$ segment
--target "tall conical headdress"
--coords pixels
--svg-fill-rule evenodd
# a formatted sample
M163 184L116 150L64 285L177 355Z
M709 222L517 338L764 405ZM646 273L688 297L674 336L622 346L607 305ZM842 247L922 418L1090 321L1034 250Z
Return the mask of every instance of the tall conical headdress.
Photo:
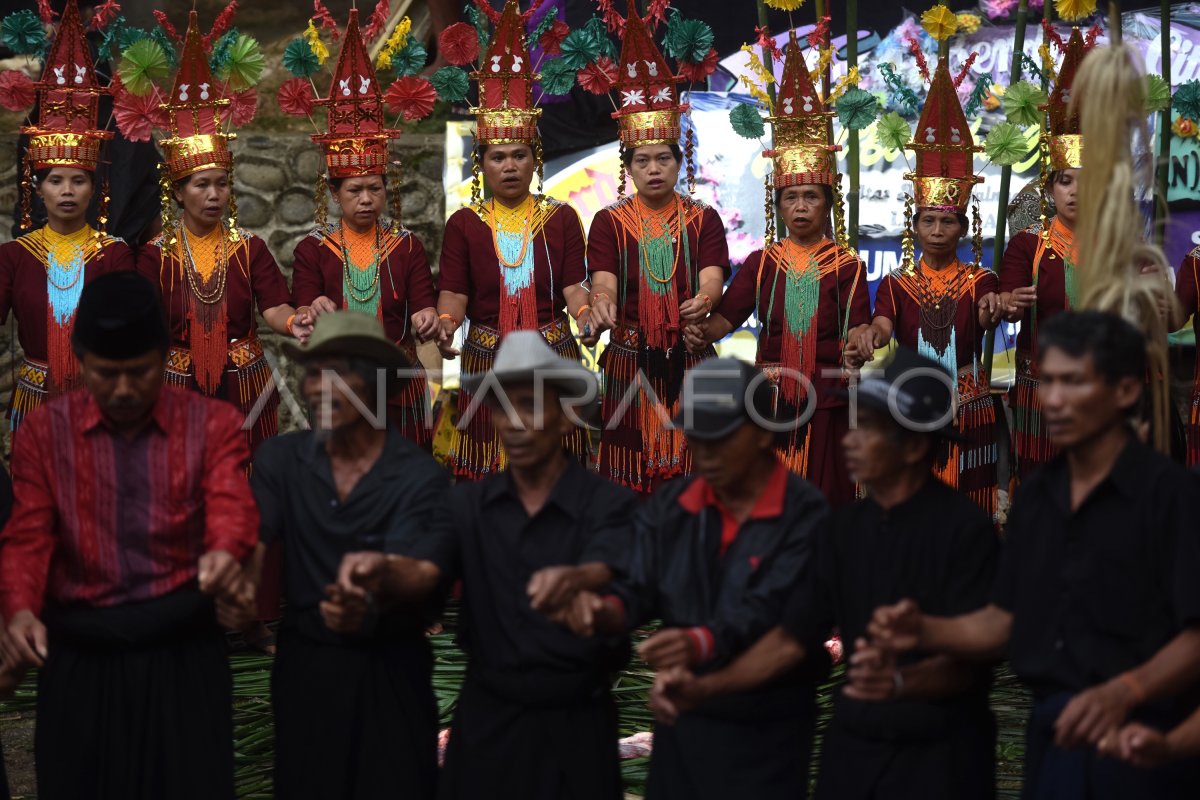
M364 44L359 26L357 9L352 8L341 50L331 84L329 96L316 102L328 108L327 132L311 136L323 148L330 178L338 178L385 174L388 163L388 141L401 136L400 132L386 127L383 94Z
M470 75L478 84L479 106L471 109L477 118L477 139L480 144L502 144L523 143L534 145L539 141L538 122L542 110L533 102L533 85L539 76L534 73L525 38L524 22L516 0L507 0L480 69Z
M842 148L831 144L831 128L834 112L829 111L813 83L802 52L793 33L785 51L784 68L774 107L775 114L767 119L772 123L774 149L763 154L774 159L774 188L809 184L836 186L839 182L835 153Z
M219 168L231 171L234 162L227 143L237 135L224 132L221 119L222 109L230 105L230 100L222 96L225 84L218 83L212 75L199 30L197 13L194 9L190 14L178 71L167 102L160 106L168 113L170 137L159 141L165 155L165 167L170 180L174 182L206 169Z
M681 116L689 107L680 102L678 86L684 79L673 74L667 64L662 52L652 39L643 19L632 4L625 24L617 79L615 83L618 110L611 115L618 121L620 141L626 148L655 144L678 144L682 135Z
M100 95L111 93L97 82L91 53L81 24L76 0L69 0L64 10L57 35L45 60L42 78L36 84L39 111L37 123L20 129L29 136L29 157L34 170L56 167L69 167L95 171L103 142L112 137L112 133L99 127L98 120Z
M915 171L904 176L913 182L915 205L920 208L932 208L964 214L970 202L973 186L983 181L974 172L974 153L982 149L976 146L945 59L940 59L932 79L925 105L909 148L917 153Z
M1078 111L1072 114L1069 108L1075 76L1084 57L1091 48L1086 42L1080 29L1076 26L1072 31L1047 104L1047 143L1049 171L1055 171L1082 167L1082 140Z

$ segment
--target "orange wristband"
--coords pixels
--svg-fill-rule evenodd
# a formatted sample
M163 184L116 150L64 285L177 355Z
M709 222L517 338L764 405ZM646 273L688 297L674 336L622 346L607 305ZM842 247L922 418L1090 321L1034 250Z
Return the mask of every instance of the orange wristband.
M286 327L289 332L291 331L294 322L297 316L298 315L294 313L288 317L286 323Z
M579 309L575 315L576 321L580 320L579 319L585 312L590 311L591 306L587 304L583 304Z
M439 315L439 320L444 319L450 320L452 322L457 326L460 324L460 321L452 315L448 313L444 313Z

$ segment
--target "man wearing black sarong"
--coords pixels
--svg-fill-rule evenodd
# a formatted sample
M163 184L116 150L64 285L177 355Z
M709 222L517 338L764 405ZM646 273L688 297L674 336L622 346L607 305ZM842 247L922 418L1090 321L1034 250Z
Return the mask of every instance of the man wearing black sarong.
M1147 370L1146 344L1139 330L1115 315L1090 311L1059 314L1040 328L1039 395L1047 427L1060 455L1025 480L1015 499L989 605L970 614L943 617L915 597L876 611L869 630L880 646L902 651L914 648L969 657L992 657L1007 651L1014 672L1030 687L1034 701L1027 729L1022 797L1030 800L1182 800L1200 797L1200 759L1192 757L1155 769L1138 769L1097 752L1130 719L1165 731L1181 721L1196 704L1195 676L1200 657L1200 543L1195 526L1200 514L1200 489L1195 476L1140 442L1134 430Z
M629 659L627 638L578 639L542 613L568 606L579 590L605 585L628 551L628 527L635 503L632 494L587 470L563 450L563 440L581 421L573 409L596 400L596 378L585 366L558 357L536 331L516 331L504 338L491 373L463 377L473 397L486 398L508 461L508 469L478 482L455 485L431 531L414 536L403 557L373 553L355 553L344 558L338 586L346 597L371 597L383 606L400 598L422 597L461 578L462 608L457 639L470 660L452 725L439 796L456 800L618 800L622 797L618 755L617 713L610 689L613 674Z
M237 409L187 390L162 385L169 339L157 288L133 272L105 274L82 289L72 339L85 388L52 400L27 418L12 459L16 503L11 521L0 536L0 610L7 625L1 644L6 664L39 668L35 756L40 799L227 800L233 797L232 684L219 618L229 624L248 600L241 564L252 552L259 517L244 473L250 458Z
M826 500L817 488L791 473L776 456L770 385L759 370L735 359L709 359L686 375L676 424L687 436L696 475L664 484L639 511L635 523L632 561L603 596L581 592L566 620L575 632L630 630L658 618L663 626L640 646L640 654L656 671L685 668L701 672L721 669L779 622L795 582L811 580L815 540L830 518ZM731 797L790 800L807 796L808 762L815 722L815 680L828 669L828 659L816 658L765 686L701 704L655 732L647 786L648 800L724 800Z
M435 509L441 506L450 480L435 461L386 424L386 398L404 387L403 370L413 367L373 317L350 310L323 315L306 346L289 346L289 352L306 369L301 390L311 410L313 428L264 441L255 458L251 482L261 515L260 549L279 541L283 551L285 612L280 627L271 687L276 726L275 791L280 800L311 799L372 800L397 796L432 799L436 784L437 707L432 689L432 654L424 631L431 616L417 604L352 612L334 583L344 554L354 551L394 552L401 542L426 532Z
M855 420L843 443L852 478L866 489L867 498L835 512L832 526L820 533L814 577L796 585L781 626L771 631L725 670L698 676L681 669L659 675L651 702L660 719L670 723L679 713L711 698L758 686L807 658L825 656L801 643L822 641L838 629L849 664L849 686L834 695L832 718L824 733L816 797L855 800L918 798L982 798L994 796L994 722L988 707L989 668L937 656L908 655L899 660L870 646L864 636L875 607L911 596L945 614L972 611L986 605L997 552L997 540L989 519L975 504L934 477L943 446L943 433L952 434L952 379L936 362L899 347L891 364L858 385Z

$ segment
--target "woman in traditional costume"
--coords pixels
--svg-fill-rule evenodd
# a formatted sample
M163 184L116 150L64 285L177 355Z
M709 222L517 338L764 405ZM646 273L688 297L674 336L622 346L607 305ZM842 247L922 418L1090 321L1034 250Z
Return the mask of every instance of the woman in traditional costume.
M452 358L460 352L449 346L454 333L469 319L462 347L461 373L480 374L489 371L502 338L514 330L537 329L557 354L579 360L580 352L564 310L578 320L587 310L585 248L582 224L574 208L541 194L541 144L537 124L541 111L532 101L535 78L525 38L525 20L515 0L507 1L479 70L471 74L478 86L477 124L472 205L456 212L447 220L440 259L438 311L443 354ZM449 448L450 468L459 479L473 480L504 468L505 460L486 405L461 388L458 397L458 419ZM579 459L587 458L587 438L582 430L575 430L564 444ZM480 196L480 181L485 182L492 197L485 201ZM539 193L529 191L534 172L539 173Z
M1006 320L1021 323L1017 338L1016 377L1009 397L1014 419L1014 444L1017 474L1021 478L1049 460L1056 453L1042 418L1038 392L1038 327L1057 313L1079 307L1078 245L1075 234L1078 211L1077 193L1083 156L1078 113L1070 113L1068 106L1076 72L1090 46L1078 27L1072 30L1049 100L1042 166L1043 184L1043 221L1016 234L1009 241L999 273L1001 306ZM1047 199L1052 199L1056 213L1050 221L1045 218Z
M834 506L852 502L856 491L845 467L841 440L849 428L848 401L833 389L841 387L842 355L849 334L872 321L865 267L856 255L828 237L831 211L841 217L840 178L828 132L832 115L821 102L794 36L786 48L784 71L772 117L775 150L767 154L774 159L774 212L785 224L787 236L772 243L774 224L768 224L767 248L752 253L731 280L717 310L700 326L704 339L692 345L711 344L731 333L754 313L761 324L755 363L776 385L776 417L781 421L797 421L780 450L787 467L820 487ZM684 334L691 341L690 327Z
M967 215L974 184L981 182L972 169L976 147L944 58L936 68L911 148L916 154L916 171L908 176L914 186L907 210L903 269L883 277L876 291L873 323L856 334L847 359L855 364L871 358L874 350L893 339L939 362L957 381L956 429L959 435L938 475L948 484L960 490L990 514L995 514L997 486L996 408L982 362L984 333L998 325L1001 313L996 273L981 267L982 235L977 201L973 208L975 263L963 263L957 256L958 243L969 231ZM915 235L921 250L919 258L913 258L912 239Z
M341 209L341 218L332 224L324 222L325 198L318 195L318 225L295 248L293 270L293 294L298 305L311 307L316 315L343 308L365 313L380 319L389 338L399 346L413 366L401 391L387 400L387 418L405 437L428 450L433 440L428 386L417 356L416 341L436 339L439 330L432 277L423 244L396 219L382 217L387 197L388 141L401 133L386 127L381 86L363 42L356 11L352 11L328 97L321 102L329 107L328 131L312 137L325 151L328 190ZM339 86L354 88L349 92L337 91Z
M194 11L190 15L179 68L167 103L163 106L169 117L169 137L159 141L165 155L162 185L163 232L139 253L138 270L159 285L173 338L167 365L167 380L231 402L247 417L245 427L251 448L278 432L278 399L270 368L256 333L256 307L274 332L305 339L312 328L308 310L297 316L285 278L263 240L238 226L232 194L233 159L221 119L223 109L229 105L228 86L213 79ZM182 210L181 220L174 219L170 209L177 204Z
M41 80L35 83L39 117L37 123L20 129L30 138L26 163L30 170L22 179L24 228L29 226L29 193L35 189L46 208L48 223L0 247L0 322L12 312L18 323L18 338L23 352L9 409L10 430L15 434L23 417L48 399L78 386L79 368L71 342L76 308L84 285L105 272L134 268L133 253L123 241L104 234L105 206L103 190L98 212L100 229L90 227L86 214L96 189L96 171L104 141L113 135L98 126L99 97L109 91L99 85L75 0L70 0L65 6L56 37L47 54Z
M702 322L721 300L722 288L730 270L724 226L716 210L675 189L683 159L681 117L688 107L680 101L677 85L684 79L673 75L641 16L632 7L625 23L616 90L620 100L614 116L618 121L623 171L631 175L637 192L597 212L589 232L588 264L591 280L589 326L593 334L610 329L610 339L600 359L604 380L599 465L601 475L647 494L660 482L690 472L691 464L682 432L669 422L676 412L685 371L715 353L710 345L692 354L683 340L684 327ZM692 140L689 132L687 160L691 163Z

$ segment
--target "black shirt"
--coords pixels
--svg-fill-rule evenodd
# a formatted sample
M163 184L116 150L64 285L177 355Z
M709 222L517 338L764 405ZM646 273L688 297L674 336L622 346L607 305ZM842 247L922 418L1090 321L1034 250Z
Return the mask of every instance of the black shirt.
M829 524L829 508L820 490L798 476L788 474L784 485L782 508L771 514L753 513L736 529L736 534L722 555L723 514L716 505L706 504L695 514L685 506L688 489L698 478L685 476L664 484L640 507L635 523L633 555L627 574L614 583L614 590L625 604L628 625L635 628L657 617L666 627L705 628L712 637L712 655L696 667L699 672L713 671L730 662L778 623L795 585L811 579L816 534ZM709 714L749 716L794 713L797 703L810 704L810 679L829 665L812 665L779 681L781 692L767 691L735 695L707 704L702 711Z
M790 600L784 622L785 629L808 646L826 638L836 625L840 633L847 662L854 651L857 638L867 638L866 628L876 608L912 597L924 612L939 616L953 616L977 610L987 604L999 550L997 535L987 515L965 496L932 477L912 497L888 510L869 497L835 511L833 525L818 537L818 567L813 581L798 588ZM949 732L952 720L987 712L987 669L978 684L966 693L933 701L907 700L871 703L853 700L838 692L834 697L838 721L852 731L878 738L927 737ZM927 654L907 654L901 664L922 660Z
M329 458L320 440L311 432L296 432L267 439L257 450L250 482L261 514L260 539L266 545L280 539L284 552L283 588L288 607L284 617L315 613L328 584L335 582L342 558L348 552L370 550L396 553L400 543L426 534L434 512L443 505L450 479L435 460L393 429L389 428L386 442L378 461L361 477L344 502L339 500Z
M1200 541L1196 528L1200 515L1200 481L1181 467L1131 437L1110 472L1073 513L1070 508L1069 467L1063 454L1027 479L1014 500L992 602L1014 614L1009 652L1014 671L1040 696L1059 691L1078 691L1109 679L1150 659L1184 627L1200 622Z
M457 640L470 659L470 671L495 675L497 681L539 675L547 681L546 672L570 673L599 678L622 666L628 654L627 641L581 639L531 607L526 587L533 573L545 567L596 562L621 565L628 551L630 519L637 501L631 492L594 475L572 458L542 508L530 518L507 471L495 474L481 481L454 485L429 534L415 537L405 554L436 563L447 583L461 577L464 596Z

